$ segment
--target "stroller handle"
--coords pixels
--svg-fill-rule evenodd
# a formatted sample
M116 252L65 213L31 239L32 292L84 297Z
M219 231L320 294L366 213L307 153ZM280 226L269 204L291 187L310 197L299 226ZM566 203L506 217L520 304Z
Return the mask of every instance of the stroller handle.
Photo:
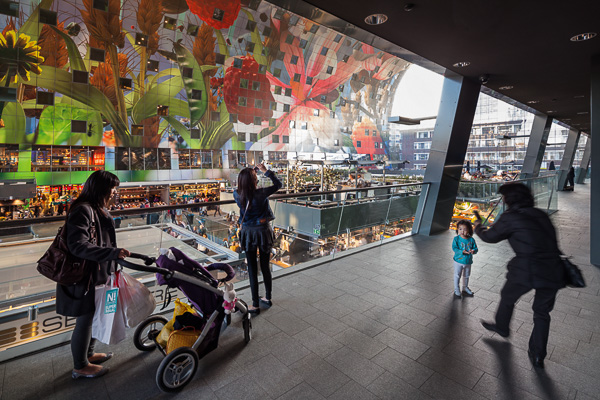
M165 276L165 277L170 278L173 274L172 272L163 268L148 266L150 265L142 265L121 259L117 260L117 262L120 265L126 268L138 271L154 273L158 273ZM143 256L146 263L149 259L153 259L152 257ZM139 257L133 257L136 258L141 258ZM132 253L132 258L134 255Z

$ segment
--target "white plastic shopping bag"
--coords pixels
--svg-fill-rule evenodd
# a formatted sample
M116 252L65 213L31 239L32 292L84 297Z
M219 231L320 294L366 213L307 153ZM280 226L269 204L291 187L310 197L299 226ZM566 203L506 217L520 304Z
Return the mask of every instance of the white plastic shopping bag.
M153 313L156 307L155 297L146 286L130 275L121 271L118 275L117 281L117 285L119 289L118 296L119 307L122 308L126 326L132 328L136 326Z
M115 344L125 339L126 334L125 329L125 321L122 310L119 304L119 291L116 274L112 274L106 284L95 287L95 304L96 308L93 320L92 331L92 337L106 344Z

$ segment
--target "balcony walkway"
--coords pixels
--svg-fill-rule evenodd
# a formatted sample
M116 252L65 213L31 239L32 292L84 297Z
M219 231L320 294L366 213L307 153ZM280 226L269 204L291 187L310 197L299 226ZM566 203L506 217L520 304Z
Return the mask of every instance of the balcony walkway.
M129 339L111 348L117 355L106 364L112 369L109 374L97 380L73 381L70 376L72 365L69 347L65 346L0 365L0 388L3 399L152 399L163 398L194 399L372 399L587 399L600 398L600 271L589 264L589 185L577 185L576 192L559 193L560 212L552 218L558 227L561 246L583 268L589 286L582 290L568 289L560 291L553 314L546 369L542 372L532 369L526 353L529 334L532 330L531 291L518 303L514 315L510 341L489 333L480 326L479 319L492 319L504 279L505 265L512 252L507 243L489 245L479 242L480 252L476 256L470 285L476 297L454 301L452 297L451 232L431 237L410 238L369 250L278 279L274 283L274 306L253 319L253 340L245 347L238 315L222 336L219 348L203 359L194 380L176 397L160 393L155 383L156 370L162 358L158 352L142 353L136 350ZM247 291L240 297L249 298Z

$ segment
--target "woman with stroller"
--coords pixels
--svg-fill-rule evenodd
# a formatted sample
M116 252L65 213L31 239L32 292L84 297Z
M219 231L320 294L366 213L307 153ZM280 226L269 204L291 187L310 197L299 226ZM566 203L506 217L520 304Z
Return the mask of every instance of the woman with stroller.
M238 177L238 188L234 192L234 198L240 209L239 223L241 227L240 238L240 246L246 253L250 286L252 295L252 304L249 308L249 312L253 314L260 314L260 301L268 306L272 305L271 297L272 279L270 268L270 253L273 246L274 235L270 222L275 218L269 204L269 196L276 192L282 187L282 183L271 170L268 170L262 163L254 168L243 168ZM258 180L255 170L259 170L272 180L273 185L265 188L257 188ZM265 297L259 299L258 278L258 265L257 252L260 256L260 266L265 287Z
M71 348L74 364L72 375L73 379L98 377L107 373L108 369L99 365L112 357L112 353L94 353L95 340L91 338L93 317L95 312L95 286L106 283L110 274L114 270L115 260L125 258L131 254L128 250L116 247L116 236L114 222L106 208L109 201L114 195L120 182L117 176L107 171L97 171L92 173L85 183L80 195L73 202L68 213L66 225L67 243L70 253L79 258L87 260L88 278L74 285L69 286L57 285L56 300L56 310L58 314L77 318L71 341Z

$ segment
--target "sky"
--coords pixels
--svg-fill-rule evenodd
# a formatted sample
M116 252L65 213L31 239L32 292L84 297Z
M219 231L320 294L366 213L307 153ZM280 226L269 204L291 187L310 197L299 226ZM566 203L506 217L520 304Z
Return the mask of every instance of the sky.
M435 73L416 65L412 64L407 71L397 89L392 109L392 116L399 116L413 118L433 116L437 115L442 90L443 76Z

